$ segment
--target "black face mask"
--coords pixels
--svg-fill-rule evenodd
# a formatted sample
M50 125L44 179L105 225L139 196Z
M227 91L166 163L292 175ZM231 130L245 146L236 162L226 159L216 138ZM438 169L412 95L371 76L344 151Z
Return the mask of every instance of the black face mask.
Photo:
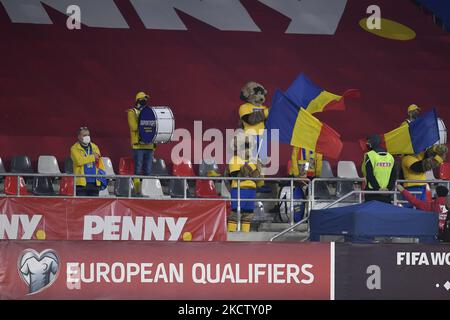
M146 106L147 104L147 100L145 100L141 99L143 100L138 100L138 105L142 107Z

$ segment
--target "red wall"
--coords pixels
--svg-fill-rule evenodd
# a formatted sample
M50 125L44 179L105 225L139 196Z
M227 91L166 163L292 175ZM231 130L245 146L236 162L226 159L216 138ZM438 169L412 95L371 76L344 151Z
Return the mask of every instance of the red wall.
M404 119L407 105L417 103L425 109L436 106L440 116L450 125L450 35L442 31L422 12L408 0L349 0L343 17L334 36L283 34L289 23L289 19L258 2L246 0L242 2L263 32L221 32L183 13L179 13L189 31L168 31L146 30L129 1L115 1L131 28L126 30L104 29L83 27L81 31L67 31L66 17L46 6L54 25L12 24L4 9L0 5L0 109L1 113L0 136L0 156L8 163L11 156L25 153L35 161L40 154L54 154L61 160L68 155L70 146L75 142L75 131L81 125L90 127L93 140L99 145L103 154L111 157L117 170L119 157L130 154L126 110L133 102L133 97L138 90L148 91L154 104L171 106L175 114L177 127L192 128L194 120L204 120L203 128L234 128L237 122L240 89L247 80L254 80L263 83L272 95L276 87L286 88L299 72L303 72L329 91L340 93L349 88L359 88L362 93L362 98L348 102L347 111L320 114L319 118L341 133L344 144L341 160L353 160L359 163L362 155L357 143L358 139L372 133L386 132L394 128ZM366 8L371 4L381 5L383 17L406 24L417 32L416 40L403 42L379 38L362 30L357 23L365 16ZM169 160L172 143L158 148L157 156ZM282 163L286 163L290 153L289 146L282 146Z

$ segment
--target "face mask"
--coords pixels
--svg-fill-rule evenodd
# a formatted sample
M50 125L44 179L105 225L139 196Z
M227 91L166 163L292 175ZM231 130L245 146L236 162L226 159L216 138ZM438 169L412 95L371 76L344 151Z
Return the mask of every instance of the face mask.
M138 102L139 106L143 107L146 106L147 102L147 100L139 100Z
M82 143L85 145L87 145L91 142L90 137L91 136L84 136L82 139Z

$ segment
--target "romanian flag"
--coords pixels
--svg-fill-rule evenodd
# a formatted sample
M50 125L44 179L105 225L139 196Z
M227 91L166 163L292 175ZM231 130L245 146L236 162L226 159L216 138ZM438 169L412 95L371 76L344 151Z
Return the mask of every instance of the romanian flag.
M381 136L382 145L390 154L417 154L427 149L439 140L439 131L436 112L435 109L433 109L409 124L406 124ZM365 138L360 143L364 150L366 149L365 144Z
M320 121L303 108L299 108L290 101L281 91L277 90L273 98L266 126L268 130L279 129L279 138L281 142L295 146L312 150L334 159L338 158L342 150L343 145L338 133L328 126Z
M310 114L330 110L345 110L345 97L353 97L355 98L360 96L360 92L358 90L354 89L347 90L342 96L331 93L313 83L307 76L302 73L291 85L285 93L286 97L296 106L306 109Z

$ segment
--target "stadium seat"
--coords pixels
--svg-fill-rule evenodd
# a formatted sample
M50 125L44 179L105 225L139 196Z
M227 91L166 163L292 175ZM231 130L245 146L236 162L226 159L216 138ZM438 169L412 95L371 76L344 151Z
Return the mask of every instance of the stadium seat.
M130 157L121 157L119 163L119 174L122 175L134 175L134 159Z
M32 192L34 195L49 196L54 196L55 194L53 187L52 182L50 177L34 177L33 179Z
M449 162L446 162L442 163L439 169L439 178L443 180L450 180L450 164Z
M355 163L352 161L339 161L338 164L338 171L337 173L339 178L341 178L358 179L359 177L356 167Z
M228 189L224 180L222 180L221 183L220 189L220 193L221 197L225 198L230 199L231 197L230 191Z
M61 173L57 160L55 156L41 155L38 159L38 173L45 174L59 174Z
M338 178L353 179L358 179L359 177L356 167L355 163L352 161L338 161L338 170L337 172ZM350 181L341 181L337 183L336 193L337 197L341 197L350 192L354 190L354 182ZM356 194L355 196L347 199L348 200L353 198L354 199L358 197Z
M65 160L64 168L64 172L68 174L73 174L73 161L71 157L67 157Z
M61 180L60 185L60 189L59 194L63 196L74 196L74 181L73 177L62 177Z
M196 176L194 172L193 167L191 161L186 159L182 159L181 161L175 162L173 164L173 169L172 171L174 176Z
M325 160L323 160L322 165L322 169L320 177L323 178L333 178L335 177L332 171L331 165L330 165L329 161Z
M115 174L112 163L111 159L108 157L101 157L103 164L105 168L105 173L106 175L110 175L114 176Z
M13 156L11 160L11 173L33 173L33 168L32 170L31 162L28 156Z
M164 159L153 158L152 171L152 175L159 176L169 176L169 174Z
M5 179L5 184L4 188L5 190L5 194L10 195L17 195L17 176L7 176ZM20 195L28 195L28 193L24 179L22 177L18 177L20 178Z
M170 180L169 184L169 188L170 196L174 198L184 198L184 181L182 180L176 179L178 180ZM190 195L188 185L186 182L186 196L189 197Z
M197 197L202 198L217 198L219 197L216 190L214 182L211 180L196 180L196 185L195 192Z
M212 160L208 159L204 159L200 165L199 166L199 176L203 176L204 177L208 176L208 173L212 171L219 173L219 169L217 164Z
M141 192L142 196L152 198L160 198L158 199L165 198L170 198L169 196L165 196L162 189L161 183L159 179L143 179L141 185Z
M130 195L128 194L133 195L134 187L134 185L130 179L126 178L117 178L115 181L114 192L116 196L123 197L127 197Z
M2 160L0 157L0 173L6 173L6 171ZM2 178L1 176L0 179Z
M315 188L314 193L315 198L322 199L329 199L331 196L330 192L327 186L329 182L323 181L316 181L314 187ZM332 171L331 165L330 164L327 160L323 160L322 165L322 169L321 173L320 178L333 178L335 177Z

